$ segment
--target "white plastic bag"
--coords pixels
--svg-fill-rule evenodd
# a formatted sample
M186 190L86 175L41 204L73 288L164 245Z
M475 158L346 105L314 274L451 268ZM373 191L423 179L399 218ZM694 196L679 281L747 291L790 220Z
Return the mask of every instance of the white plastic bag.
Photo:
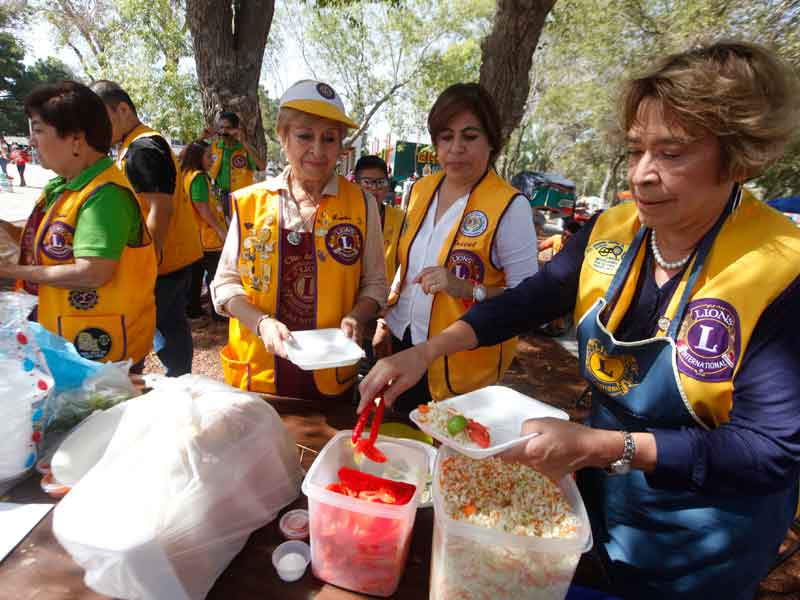
M27 317L37 302L36 298L25 293L1 292L0 297L0 481L13 479L23 474L34 465L42 437L42 429L46 419L47 403L53 384L47 365L31 332Z
M78 483L55 509L53 527L56 538L86 571L85 584L99 593L128 600L198 600L204 598L217 578L244 545L251 532L273 520L279 511L297 497L302 476L295 444L275 410L261 398L202 377L186 376L160 384L152 392L126 402L123 416L102 458Z

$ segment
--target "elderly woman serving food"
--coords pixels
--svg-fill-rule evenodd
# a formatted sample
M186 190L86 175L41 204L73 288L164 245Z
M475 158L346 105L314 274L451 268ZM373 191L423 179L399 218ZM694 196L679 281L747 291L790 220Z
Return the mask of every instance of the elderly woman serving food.
M234 193L232 221L211 291L216 311L230 317L229 341L221 353L226 382L243 389L309 399L347 395L356 381L357 366L303 372L287 359L286 345L291 340L291 331L340 327L348 337L360 341L365 323L376 316L386 299L386 282L380 219L375 201L367 198L360 188L334 172L347 129L358 126L345 115L342 101L328 84L307 80L295 83L282 95L276 128L289 164L282 174Z
M465 316L428 342L379 362L362 384L362 407L389 383L384 398L388 404L420 377L435 358L458 351L494 344L558 316L565 308L574 307L582 373L592 387L592 412L586 425L546 419L526 421L522 433L540 433L505 457L527 463L556 479L576 469L592 522L595 545L603 557L615 591L626 598L751 599L772 562L797 507L800 447L797 391L800 386L800 233L789 220L752 196L742 185L779 157L800 123L797 83L791 71L760 45L736 42L720 42L663 58L652 70L626 84L621 103L621 123L627 136L628 176L634 202L607 210L576 234L542 271L513 289L473 307Z

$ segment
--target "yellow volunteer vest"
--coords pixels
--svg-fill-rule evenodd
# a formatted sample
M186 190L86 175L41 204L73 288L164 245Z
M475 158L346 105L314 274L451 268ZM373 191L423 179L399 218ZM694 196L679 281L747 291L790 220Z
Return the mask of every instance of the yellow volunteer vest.
M461 220L450 233L439 254L438 263L464 279L473 279L487 286L500 288L506 284L503 271L491 262L491 249L498 224L513 199L519 192L499 177L493 170L489 170L470 195ZM433 362L428 370L429 389L434 400L440 400L496 383L506 371L514 357L517 341L516 337L500 344L448 355ZM397 255L400 269L400 286L404 285L411 246L425 218L432 199L445 175L441 172L416 181L411 191L408 210L398 245ZM467 310L461 300L441 292L434 295L428 333L429 340L461 317ZM392 289L388 304L395 304L401 291Z
M397 247L405 215L405 211L400 208L386 205L383 228L384 254L386 267L387 281L391 284L397 269Z
M248 159L248 154L244 148L240 148L231 153L230 176L230 192L234 192L250 185L254 184L254 172L250 169ZM212 144L211 149L213 162L210 173L210 177L215 181L222 167L223 149L222 144L220 140L215 140Z
M316 328L339 328L342 319L353 307L357 299L362 269L362 259L366 241L366 210L365 199L359 187L338 177L338 196L325 196L320 203L314 223L314 235L316 255ZM243 285L249 300L267 314L278 314L278 286L280 282L280 193L267 190L262 184L256 184L233 196L239 229L239 269ZM229 322L229 341L221 352L225 382L242 389L264 393L277 394L274 357L267 352L260 338L232 317ZM330 396L339 395L355 383L359 366L314 371L314 381L320 393Z
M188 172L183 175L183 185L185 197L190 201L194 210L194 214L200 233L200 237L203 250L207 252L212 251L219 251L223 247L224 242L215 231L202 217L196 209L192 200L190 188L196 177L200 176L208 178L204 171L194 170ZM226 222L219 200L212 191L209 181L209 193L208 204L217 220L224 225Z
M38 295L39 299L38 320L46 328L73 343L80 354L86 358L103 362L133 359L134 363L144 358L151 350L156 321L154 289L157 269L155 252L146 227L142 226L143 240L140 246L126 246L110 281L98 289L66 289L40 284ZM54 265L73 263L72 242L75 230L79 225L79 212L84 203L101 187L113 184L133 192L124 173L114 164L79 191L66 190L47 212L37 231L34 253L37 264Z
M174 208L158 267L158 274L163 275L171 273L197 261L203 254L199 231L193 213L190 200L184 193L182 182L180 165L171 151L171 157L177 174L175 189L173 196ZM122 142L119 153L118 162L121 170L125 173L125 159L129 146L138 139L161 135L141 123ZM146 217L149 211L149 206L145 200L137 195Z
M800 273L800 232L792 222L745 191L741 204L722 226L692 293L675 342L674 366L688 409L699 423L710 429L728 421L732 403L733 381L754 329L762 313ZM640 227L635 204L629 203L609 209L598 218L592 232L581 269L575 315L576 323L607 290L624 254ZM642 246L607 322L608 331L615 332L631 303L644 264L647 244ZM674 293L665 317L672 320L691 269L687 268L686 273Z

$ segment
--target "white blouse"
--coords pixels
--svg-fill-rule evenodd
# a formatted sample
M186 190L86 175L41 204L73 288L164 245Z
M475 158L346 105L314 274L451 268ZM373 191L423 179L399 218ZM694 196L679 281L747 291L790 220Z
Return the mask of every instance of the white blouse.
M402 339L405 331L410 325L412 343L416 345L427 340L433 297L423 292L420 284L411 284L423 269L430 266L438 266L438 257L452 229L458 226L468 201L469 193L454 202L440 218L438 222L434 223L438 202L438 191L429 205L427 213L409 252L409 263L401 293L396 304L390 310L384 319L395 337ZM515 197L499 222L491 252L492 261L505 272L506 287L514 287L526 278L537 272L538 268L537 242L531 207L527 199L521 194ZM391 285L393 292L401 287L399 268Z

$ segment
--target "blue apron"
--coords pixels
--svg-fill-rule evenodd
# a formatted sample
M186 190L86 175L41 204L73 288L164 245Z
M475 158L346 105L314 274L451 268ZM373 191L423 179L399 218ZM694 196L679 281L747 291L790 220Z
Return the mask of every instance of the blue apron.
M752 599L761 579L765 576L792 519L797 501L797 487L767 496L746 496L746 491L739 497L650 488L642 471L632 470L628 475L608 475L601 469L585 469L577 475L591 517L594 539L601 554L605 553L614 590L627 598L714 599ZM708 428L695 415L680 385L674 341L684 312L713 241L727 215L727 210L699 246L684 292L666 335L635 342L618 342L600 319L605 307L612 303L622 288L648 230L642 227L625 255L606 294L584 314L577 328L582 374L592 385L592 411L587 424L595 428L641 432L654 428Z

